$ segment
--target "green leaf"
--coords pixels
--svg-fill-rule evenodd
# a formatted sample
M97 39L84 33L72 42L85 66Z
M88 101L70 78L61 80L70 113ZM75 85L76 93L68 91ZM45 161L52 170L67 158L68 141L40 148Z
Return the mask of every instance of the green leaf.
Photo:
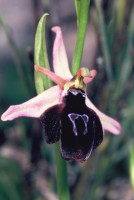
M46 45L45 34L45 30L46 18L48 14L44 14L41 18L38 24L35 36L34 56L34 61L35 65L40 65L38 66L44 67L48 69L50 69L47 53ZM50 80L47 76L43 75L38 72L35 71L35 84L36 90L38 94L44 91L44 90L50 88L52 84Z
M48 60L46 48L45 33L44 27L46 22L46 16L49 14L44 14L40 20L37 29L35 39L35 54L34 56L35 60L35 64L45 68L50 69ZM57 171L57 180L58 186L59 200L68 200L70 199L69 194L67 180L67 173L66 164L64 160L61 157L59 150L59 145L56 144L55 146L56 150ZM44 75L40 74L37 72L35 72L35 82L37 93L40 93L45 89L49 88L52 84L50 80L46 77Z

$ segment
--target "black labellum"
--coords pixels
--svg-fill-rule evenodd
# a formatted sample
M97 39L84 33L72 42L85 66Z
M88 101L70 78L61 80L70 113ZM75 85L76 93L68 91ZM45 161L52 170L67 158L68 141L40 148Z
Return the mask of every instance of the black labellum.
M67 94L63 97L63 102L64 103L53 106L43 113L40 119L45 130L45 139L47 143L54 143L60 140L60 145L62 157L65 159L72 160L76 160L82 162L88 159L93 149L97 148L102 141L103 139L103 132L101 123L99 118L95 112L91 109L90 109L86 106L85 101L86 96L84 92L84 91L77 89L69 89Z

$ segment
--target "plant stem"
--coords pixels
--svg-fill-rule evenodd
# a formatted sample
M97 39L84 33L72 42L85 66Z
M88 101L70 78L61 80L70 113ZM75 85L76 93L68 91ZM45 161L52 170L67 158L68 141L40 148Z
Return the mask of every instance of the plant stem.
M46 46L45 31L44 26L45 28L47 14L44 14L41 18L38 24L35 37L35 64L36 64L43 67L47 67L48 70L49 68L49 63L48 59ZM70 199L68 187L67 178L67 170L66 163L62 158L60 154L59 146L57 142L55 145L55 146L56 168L57 166L57 185L59 197L59 200L68 200ZM48 78L48 77L41 76L39 73L35 72L35 82L37 94L39 94L52 85L51 81Z
M78 24L77 38L76 45L73 59L72 66L72 73L75 74L79 68L81 64L81 60L82 56L84 43L86 32L88 20L88 16L89 4L90 0L80 0L79 9L77 14L78 20L77 18ZM57 168L57 183L59 198L59 200L69 200L70 198L68 187L67 178L67 168L65 160L63 160L60 154L59 149L59 145L57 142L55 145L55 149Z
M90 0L80 0L79 9L77 15L78 16L79 16L77 20L78 22L78 27L76 44L73 61L72 64L72 73L75 74L79 68L81 64L81 60L82 56L84 43L86 32L88 20L88 18L89 4ZM59 144L57 143L56 142L55 147L56 160L57 168L57 187L59 196L59 200L69 200L70 198L68 187L67 178L67 168L65 160L63 160L60 154L59 149Z
M72 73L75 74L76 74L77 70L80 68L82 56L83 51L84 43L86 32L88 20L89 6L90 0L80 0L79 3L79 9L77 9L77 12L80 12L78 13L77 14L78 19L77 17L78 24L77 37L75 49L74 54L72 65Z
M56 157L57 173L57 186L59 198L59 200L70 200L70 196L68 187L67 174L67 170L66 161L62 159L59 149L59 142L55 144L55 153Z

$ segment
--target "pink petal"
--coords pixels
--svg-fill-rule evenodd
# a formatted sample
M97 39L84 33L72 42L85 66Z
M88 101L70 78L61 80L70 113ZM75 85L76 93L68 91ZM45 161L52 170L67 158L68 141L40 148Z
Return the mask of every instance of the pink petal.
M53 30L56 34L56 37L54 42L53 51L53 62L54 72L58 75L65 79L70 80L72 77L72 75L70 71L68 61L66 52L64 44L62 35L61 28L57 26L56 26L52 28L52 32Z
M3 114L1 117L1 120L5 121L12 120L19 117L33 117L37 118L47 109L52 106L61 102L60 96L61 96L62 91L59 86L54 86L49 89L45 91L37 96L33 98L28 101L18 105L14 105L9 107Z
M91 82L92 82L95 77L97 73L96 70L91 70L90 72L90 76L86 77L83 78L85 79L83 79L85 84L87 84Z
M94 104L89 100L91 99L86 98L86 105L90 108L94 110L99 117L102 123L103 129L112 133L116 135L120 134L121 132L121 126L119 122L108 116L103 113L96 108Z
M35 65L34 68L35 70L43 74L48 76L50 79L51 80L55 83L60 86L61 90L62 88L63 90L65 83L68 82L61 77L57 75L53 72L52 72L49 70L44 68L37 65Z

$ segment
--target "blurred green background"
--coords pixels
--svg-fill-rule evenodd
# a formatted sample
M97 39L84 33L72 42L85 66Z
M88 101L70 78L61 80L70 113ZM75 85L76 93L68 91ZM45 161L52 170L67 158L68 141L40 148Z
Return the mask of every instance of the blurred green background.
M71 196L73 200L134 200L134 105L133 101L134 97L134 4L133 0L91 0L89 21L82 61L82 66L96 69L98 74L94 81L88 88L88 95L97 107L104 112L119 120L122 125L122 135L116 136L106 133L104 140L100 147L94 151L88 161L83 164L72 162L68 162L68 179ZM72 0L65 1L59 0L60 1L18 0L7 1L0 0L0 115L11 105L18 104L27 100L36 95L34 84L33 54L34 40L34 35L38 21L44 12L48 12L50 14L47 20L47 32L48 52L51 65L52 49L54 36L50 28L55 25L60 25L63 31L63 35L70 63L71 63L75 45L76 33L76 18L74 4ZM4 122L0 121L0 200L57 200L55 159L53 145L47 145L43 138L42 128L38 119L21 118L10 122Z

